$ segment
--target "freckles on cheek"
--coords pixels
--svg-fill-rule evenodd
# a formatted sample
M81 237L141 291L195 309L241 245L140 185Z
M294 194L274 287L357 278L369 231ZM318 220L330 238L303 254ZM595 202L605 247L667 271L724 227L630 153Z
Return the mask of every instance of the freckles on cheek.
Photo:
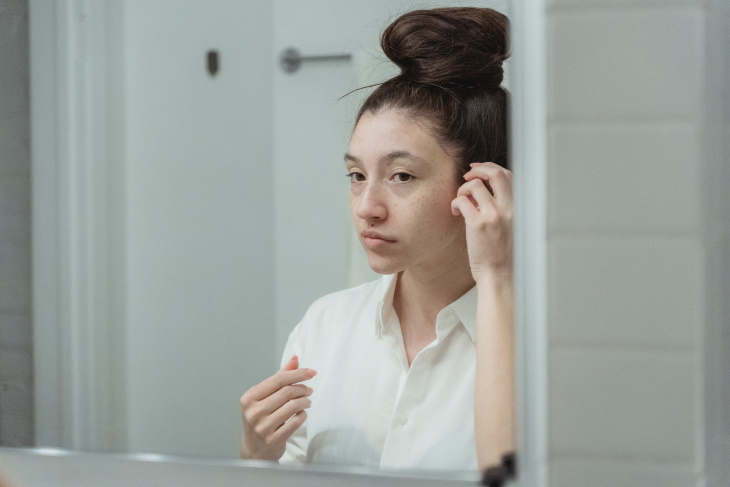
M426 225L432 225L435 220L443 222L451 221L454 217L451 210L451 203L456 196L457 187L453 192L448 188L441 186L430 186L422 188L417 194L411 195L410 201L404 204L412 209L409 213L420 220L425 220Z
M439 194L438 198L434 198L432 206L434 210L439 211L437 212L447 214L453 216L451 209L451 204L454 198L456 198L456 191L452 192L448 191L443 191Z

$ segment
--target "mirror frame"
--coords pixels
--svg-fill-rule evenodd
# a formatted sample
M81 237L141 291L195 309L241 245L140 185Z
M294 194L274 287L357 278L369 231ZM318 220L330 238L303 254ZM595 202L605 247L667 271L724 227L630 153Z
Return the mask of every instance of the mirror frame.
M548 485L548 382L547 325L548 321L547 266L547 218L547 29L546 0L523 0L513 2L512 30L510 35L512 50L511 145L514 167L515 219L514 240L515 244L516 379L519 474L519 485L543 487Z

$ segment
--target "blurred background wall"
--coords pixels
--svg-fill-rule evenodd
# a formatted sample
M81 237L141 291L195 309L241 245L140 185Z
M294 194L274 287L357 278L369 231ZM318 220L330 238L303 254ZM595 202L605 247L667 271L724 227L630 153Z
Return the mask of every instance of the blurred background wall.
M274 209L269 196L273 191L272 166L271 6L265 1L227 2L125 1L124 6L124 146L126 238L126 314L127 446L128 450L235 456L237 449L238 398L251 382L268 377L277 362L272 360L273 336L273 229ZM213 49L219 57L219 71L214 76L207 70L206 55Z
M0 0L0 446L28 446L33 444L33 406L31 260L31 184L30 135L28 16L27 0Z
M730 275L728 127L730 104L728 77L728 3L687 1L551 0L544 6L547 21L548 251L548 445L551 485L691 486L727 485L729 474L729 377Z

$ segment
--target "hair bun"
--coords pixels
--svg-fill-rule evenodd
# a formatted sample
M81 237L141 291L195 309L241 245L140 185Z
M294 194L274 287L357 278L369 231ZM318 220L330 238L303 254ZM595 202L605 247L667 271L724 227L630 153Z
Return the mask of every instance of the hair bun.
M441 8L411 11L396 19L383 33L381 40L382 49L388 58L401 68L400 78L415 82L451 88L470 87L498 87L503 79L502 63L508 56L507 38L509 21L505 15L489 8Z

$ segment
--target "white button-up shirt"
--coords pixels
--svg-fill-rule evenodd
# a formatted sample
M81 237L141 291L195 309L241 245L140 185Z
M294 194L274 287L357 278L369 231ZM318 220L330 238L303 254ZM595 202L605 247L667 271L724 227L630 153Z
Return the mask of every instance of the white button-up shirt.
M395 276L385 276L375 281L325 296L314 303L290 335L282 360L282 367L292 355L298 355L301 367L314 369L319 373L305 384L313 388L312 405L304 424L288 441L282 464L312 463L362 465L380 468L458 470L477 471L473 416L475 365L476 287L439 312L436 323L436 339L417 354L409 369L399 322L393 307Z

